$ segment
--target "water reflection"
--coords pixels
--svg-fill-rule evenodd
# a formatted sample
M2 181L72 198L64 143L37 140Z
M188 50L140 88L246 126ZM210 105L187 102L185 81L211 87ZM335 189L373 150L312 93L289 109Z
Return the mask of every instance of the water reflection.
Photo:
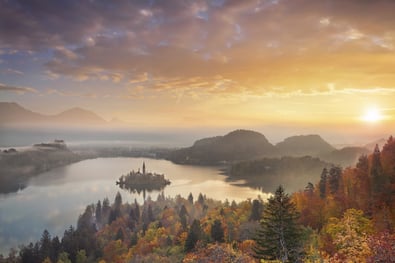
M165 196L173 197L179 194L186 198L191 193L196 197L201 193L208 197L221 200L240 201L250 198L255 198L259 195L266 199L266 194L246 186L238 186L225 181L226 177L220 174L218 167L180 166L164 160L151 160L136 158L98 158L100 159L87 160L52 170L32 179L24 190L12 194L0 195L0 253L8 253L9 247L16 247L21 243L25 243L39 239L44 229L48 229L52 236L63 235L64 230L71 224L75 225L78 215L82 213L87 205L107 197L112 201L119 189L115 182L121 174L125 174L136 167L140 167L145 160L148 169L155 173L164 173L172 183L163 190ZM143 202L143 197L137 193L130 193L121 191L124 202ZM148 194L155 200L160 192L154 191Z

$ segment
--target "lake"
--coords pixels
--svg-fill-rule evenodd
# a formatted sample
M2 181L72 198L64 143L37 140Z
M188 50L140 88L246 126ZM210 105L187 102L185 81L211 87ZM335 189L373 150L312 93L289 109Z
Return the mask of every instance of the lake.
M0 194L0 253L7 254L10 248L33 241L39 240L44 229L48 230L52 236L62 236L66 228L76 224L78 217L85 209L86 205L91 204L108 197L112 203L117 192L121 193L124 202L134 202L135 198L141 204L144 200L142 194L133 193L120 189L115 183L120 176L134 170L141 169L143 161L145 161L147 171L164 174L166 178L171 180L171 185L167 186L163 191L166 196L174 197L180 195L186 198L191 192L196 200L200 193L217 200L242 201L248 198L256 198L259 194L264 200L268 196L257 190L225 181L226 177L220 173L219 167L211 167L179 165L163 160L140 158L99 158L83 161L49 171L33 178L29 183L28 187L16 193L3 195ZM159 192L146 193L155 201Z

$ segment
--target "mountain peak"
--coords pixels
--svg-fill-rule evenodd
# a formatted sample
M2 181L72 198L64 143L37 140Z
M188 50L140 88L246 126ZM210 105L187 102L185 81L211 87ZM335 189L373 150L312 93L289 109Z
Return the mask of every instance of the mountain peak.
M15 105L20 107L19 104L18 104L15 102L0 102L0 105Z
M74 107L72 108L71 108L60 113L57 115L61 114L68 113L93 113L88 110L78 107Z
M228 136L232 137L235 136L244 136L248 135L255 136L264 136L264 135L258 132L251 130L242 129L238 129L233 131L232 131L225 135L225 137Z
M18 104L19 103L13 102L0 102L0 109L20 109L27 110Z
M53 117L57 120L62 121L86 124L96 124L105 123L106 121L95 113L91 111L78 107L74 107L70 109L62 112L54 116Z
M105 124L106 121L93 112L79 107L75 107L55 115L45 115L30 111L21 106L17 103L13 102L0 102L0 123L4 124L31 125L29 124L38 125L47 124L51 125L56 124L54 125L64 124L68 125L79 124L77 125L86 124L88 125L93 124Z
M0 119L0 123L19 123L34 122L42 120L45 116L38 113L33 112L24 108L17 103L13 102L0 102L0 113L1 111Z

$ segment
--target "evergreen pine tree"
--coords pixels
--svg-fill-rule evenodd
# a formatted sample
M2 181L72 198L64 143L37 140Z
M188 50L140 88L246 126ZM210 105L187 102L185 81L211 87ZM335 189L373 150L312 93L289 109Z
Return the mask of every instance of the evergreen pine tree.
M183 228L184 229L188 228L187 227L187 217L188 213L186 209L185 205L182 205L179 213L180 221Z
M222 227L221 221L217 219L216 219L213 223L211 227L211 237L212 237L214 241L219 242L224 242L224 231Z
M52 246L51 237L48 231L46 230L45 229L40 240L40 258L42 262L45 258L50 257L51 253Z
M200 192L198 198L198 203L202 205L204 205L204 198L202 194Z
M51 257L50 257L53 262L56 262L57 257L58 259L59 253L60 253L62 249L60 241L58 237L59 236L55 236L52 240L52 246L51 244L52 249L51 253Z
M115 240L119 240L123 241L124 239L124 234L121 228L119 228L115 237Z
M114 213L115 219L121 216L122 197L120 193L118 192L117 192L114 203Z
M186 252L191 251L195 246L198 240L200 240L202 235L202 230L200 225L200 221L195 219L192 224L189 230L186 241L185 242L185 246L184 248Z
M290 197L285 193L283 187L279 186L276 191L274 196L270 198L264 208L263 215L260 228L255 239L256 245L254 249L257 258L273 260L279 260L282 262L297 262L300 257L302 248L300 240L300 229L297 223L298 215L295 205L291 201Z
M370 174L372 182L372 189L374 197L375 197L384 190L383 189L383 188L385 184L385 178L381 162L381 154L378 145L376 144L372 158L372 162L370 172Z
M188 200L190 204L193 204L194 200L192 193L190 193L188 197Z
M104 225L108 223L109 218L111 210L110 203L108 198L105 198L102 203L102 208L101 223Z
M96 206L95 212L96 222L96 223L100 224L102 220L102 206L100 200L99 200Z
M258 199L254 199L252 203L251 213L249 219L251 221L258 221L260 219L262 210L262 206Z
M130 245L130 246L134 246L136 245L138 241L138 237L136 232L133 232L131 236Z
M319 189L321 199L326 197L326 188L327 182L328 172L327 168L324 168L321 174L321 177L319 183Z
M330 193L333 194L337 193L339 187L339 183L341 178L342 170L339 166L334 166L330 168L329 173L329 177L327 178L328 180Z

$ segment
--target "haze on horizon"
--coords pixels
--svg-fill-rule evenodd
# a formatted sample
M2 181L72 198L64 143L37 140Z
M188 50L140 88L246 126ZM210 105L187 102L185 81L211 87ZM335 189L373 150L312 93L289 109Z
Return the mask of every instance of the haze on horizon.
M107 120L115 118L141 129L162 128L175 129L182 128L199 129L210 128L223 131L229 128L268 128L273 134L284 133L284 127L290 131L287 135L328 131L349 133L390 135L395 123L395 46L395 2L390 0L371 1L349 0L291 0L233 1L229 0L185 1L121 1L112 2L98 1L0 1L0 89L1 101L16 102L31 110L45 114L55 114L77 106L91 110Z

